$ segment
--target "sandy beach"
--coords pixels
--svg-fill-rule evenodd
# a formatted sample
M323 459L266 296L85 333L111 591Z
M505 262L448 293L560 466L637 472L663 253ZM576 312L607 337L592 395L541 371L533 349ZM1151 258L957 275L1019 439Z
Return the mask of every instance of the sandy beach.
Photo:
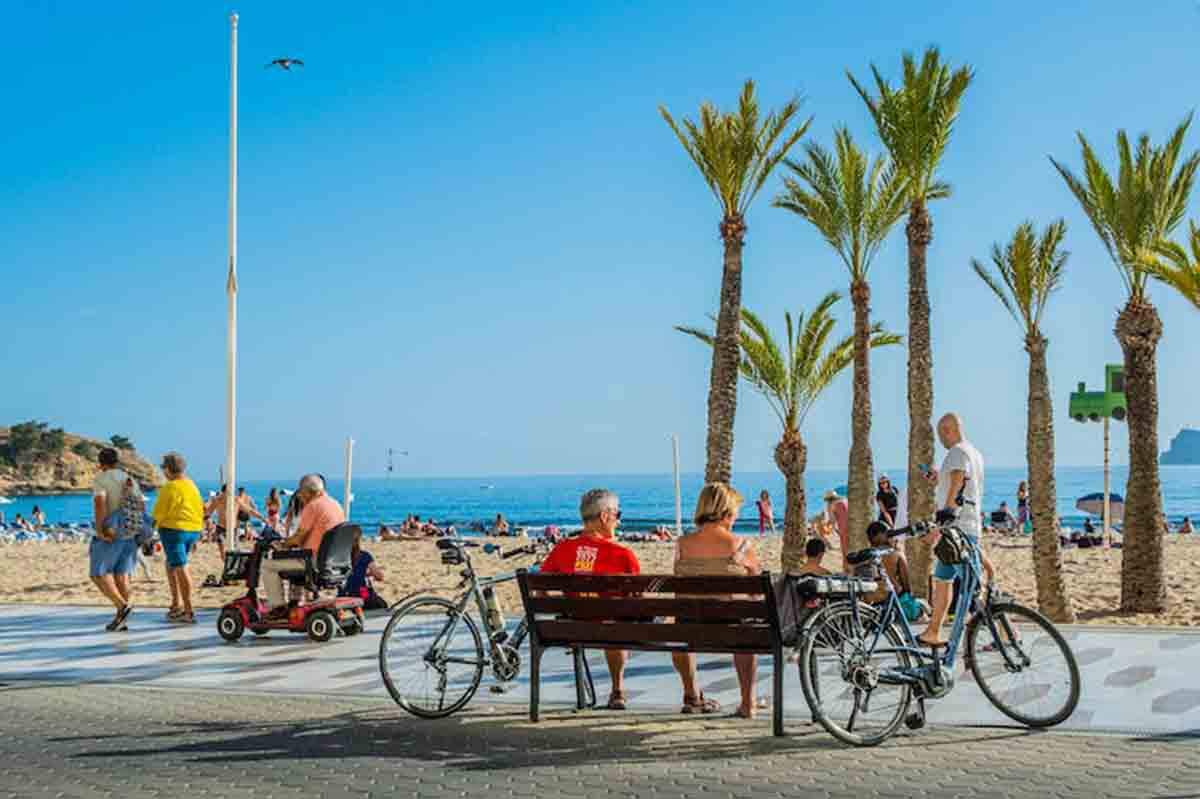
M1119 612L1121 550L1067 549L1064 553L1064 568L1080 623L1155 626L1200 626L1200 584L1194 578L1200 567L1200 541L1173 535L1165 544L1169 607L1163 614L1123 614ZM63 604L105 604L89 581L86 544L29 543L0 547L0 601ZM385 571L388 581L377 586L390 603L413 592L434 592L450 596L458 582L458 569L442 566L432 540L372 542L368 547ZM1028 539L999 539L988 542L988 551L998 569L1000 584L1021 601L1036 607L1031 553ZM214 608L244 592L244 587L199 588L206 575L219 573L219 559L215 545L202 543L193 557L191 572L197 587L193 598L197 607ZM134 577L135 605L166 608L170 600L161 553L149 559L152 581L146 581L139 570ZM674 545L667 543L632 543L645 573L669 573ZM494 574L529 562L529 558L503 561L472 548L472 560L480 574ZM507 614L519 613L520 602L515 582L502 586L498 592ZM780 538L755 539L765 564L778 564ZM840 558L835 550L827 554L825 566L835 569ZM518 544L521 539L478 539L491 540L507 548Z

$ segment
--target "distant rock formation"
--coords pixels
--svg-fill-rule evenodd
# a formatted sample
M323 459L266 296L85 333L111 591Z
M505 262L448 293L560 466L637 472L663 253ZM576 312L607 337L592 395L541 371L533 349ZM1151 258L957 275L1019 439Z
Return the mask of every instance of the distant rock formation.
M0 496L44 495L88 492L99 470L96 455L102 447L112 447L112 443L54 430L46 430L45 425L29 422L9 428L0 426ZM163 485L164 479L158 468L138 455L127 440L117 436L123 446L118 448L121 467L147 489ZM32 428L34 438L42 438L31 447L24 443L20 448L14 446L14 431L29 435Z
M1161 465L1200 465L1200 430L1184 428L1173 438L1169 450L1161 455L1160 460Z

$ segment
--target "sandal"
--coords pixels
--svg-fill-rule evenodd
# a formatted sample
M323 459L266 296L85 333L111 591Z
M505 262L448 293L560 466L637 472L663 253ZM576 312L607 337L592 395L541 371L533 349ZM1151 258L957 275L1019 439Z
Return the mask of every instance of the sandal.
M720 705L716 700L705 697L702 693L697 697L690 697L685 695L683 704L681 710L681 714L711 714L720 711Z
M616 711L622 711L626 710L626 704L627 698L623 692L619 693L614 691L610 696L605 709Z
M755 708L747 709L739 706L732 714L736 717L746 719L755 719Z
M166 619L169 621L173 621L180 617L184 612L181 607L171 607L166 614Z
M177 615L169 619L170 622L176 624L196 624L196 620L194 612L186 612L181 610Z
M932 649L944 648L948 645L948 641L931 641L927 639L922 635L916 637L917 643L922 646L928 647Z

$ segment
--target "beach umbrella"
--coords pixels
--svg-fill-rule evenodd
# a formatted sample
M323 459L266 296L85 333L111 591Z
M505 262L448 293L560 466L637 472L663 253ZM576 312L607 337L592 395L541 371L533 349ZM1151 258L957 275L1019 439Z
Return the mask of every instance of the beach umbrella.
M1077 499L1075 507L1079 510L1089 514L1103 516L1104 495L1101 491L1080 497ZM1110 512L1112 521L1122 521L1124 508L1123 496L1110 492L1109 497Z

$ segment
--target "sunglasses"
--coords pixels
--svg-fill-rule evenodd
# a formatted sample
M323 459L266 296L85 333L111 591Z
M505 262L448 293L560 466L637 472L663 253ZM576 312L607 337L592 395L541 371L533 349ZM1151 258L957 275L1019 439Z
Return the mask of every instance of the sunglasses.
M620 521L622 518L622 511L618 509L617 511L609 510L604 511L615 515L616 520Z

